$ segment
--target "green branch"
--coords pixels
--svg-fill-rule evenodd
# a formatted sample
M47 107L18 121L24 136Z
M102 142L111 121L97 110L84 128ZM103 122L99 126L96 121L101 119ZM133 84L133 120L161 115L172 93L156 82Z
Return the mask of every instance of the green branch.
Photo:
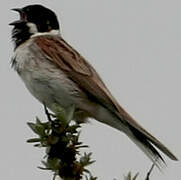
M54 174L54 180L57 176L64 180L79 180L83 179L90 180L96 180L98 177L93 177L87 167L94 162L91 158L92 153L84 153L82 156L80 153L80 148L87 148L88 146L79 141L80 133L81 123L74 121L74 110L75 110L74 106L70 107L65 110L58 106L56 106L57 110L57 114L50 114L45 105L45 113L47 117L48 121L44 122L40 121L38 117L36 119L36 123L29 122L28 125L31 129L38 137L27 140L28 143L35 143L34 145L35 147L46 148L46 155L43 161L42 160L43 167L39 167L40 169L45 170L51 170ZM126 180L136 180L138 176L138 172L133 178L130 172L123 178ZM147 175L146 180L149 180L149 176L154 166L153 164L151 168Z
M40 169L53 171L55 176L59 176L64 180L79 180L84 177L88 180L96 180L97 178L92 176L90 172L86 167L95 162L91 158L91 153L84 153L82 156L79 149L89 147L85 145L79 140L81 124L73 120L74 110L73 106L65 110L57 106L57 111L56 115L54 114L50 114L45 106L45 112L47 116L48 120L47 122L42 122L36 117L36 123L28 123L29 127L31 128L34 133L38 135L38 137L30 139L26 142L31 143L35 143L35 147L42 147L46 148L46 153L45 160L41 162L45 167L39 167Z

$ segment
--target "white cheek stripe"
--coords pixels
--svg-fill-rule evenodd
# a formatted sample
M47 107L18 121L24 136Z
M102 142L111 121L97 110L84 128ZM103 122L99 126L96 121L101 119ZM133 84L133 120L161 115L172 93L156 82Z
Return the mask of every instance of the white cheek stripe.
M36 24L28 22L27 25L29 28L29 33L34 34L38 33L38 30Z

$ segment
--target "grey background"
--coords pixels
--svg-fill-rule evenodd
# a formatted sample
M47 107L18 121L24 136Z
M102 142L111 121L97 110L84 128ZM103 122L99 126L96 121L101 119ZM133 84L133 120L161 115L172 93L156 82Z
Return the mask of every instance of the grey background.
M13 49L10 37L11 28L7 24L18 18L18 15L10 11L11 8L20 7L30 4L37 3L42 3L55 11L59 17L63 37L77 49L85 57L94 65L113 94L124 108L148 130L161 140L164 143L181 159L181 142L180 137L181 115L181 80L181 2L174 0L170 1L166 0L98 0L78 0L74 1L66 0L56 0L52 1L40 0L35 1L31 0L17 0L13 1L7 0L0 6L1 29L0 33L1 45L1 56L0 67L1 89L0 97L1 103L1 115L0 138L1 146L0 161L1 179L23 179L30 180L35 179L40 180L51 179L51 173L37 169L44 154L43 150L34 148L31 144L27 144L26 140L34 135L26 125L26 121L34 121L34 117L38 116L43 119L43 109L39 102L30 95L17 75L10 67L10 59ZM140 179L144 179L145 174L151 165L150 160L123 134L106 126L91 120L90 124L85 125L82 131L82 138L86 143L90 145L90 150L94 153L93 157L97 162L90 167L91 171L102 180L109 180L114 178L121 179L130 169L133 173L140 172ZM173 162L164 156L168 166L160 173L156 168L151 179L162 180L181 180L181 162Z

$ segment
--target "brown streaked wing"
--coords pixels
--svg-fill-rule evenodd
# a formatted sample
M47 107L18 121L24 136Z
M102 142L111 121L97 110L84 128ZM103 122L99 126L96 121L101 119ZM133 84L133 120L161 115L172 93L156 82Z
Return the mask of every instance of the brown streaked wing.
M142 133L155 145L172 159L177 161L177 158L158 140L154 137L135 121L118 103L111 94L97 73L91 65L75 50L68 44L59 36L50 36L42 36L36 37L35 41L44 53L49 57L48 59L58 66L62 70L75 82L79 85L80 88L84 90L87 94L104 106L105 106L119 117L119 119L127 123L135 128Z
M46 35L48 36L42 36L36 37L35 41L37 44L45 54L50 58L47 58L59 67L59 68L65 72L65 74L78 84L80 88L84 90L87 94L95 100L102 104L112 111L118 111L119 107L118 103L116 101L111 94L99 76L91 65L74 49L60 37L58 36L50 36Z

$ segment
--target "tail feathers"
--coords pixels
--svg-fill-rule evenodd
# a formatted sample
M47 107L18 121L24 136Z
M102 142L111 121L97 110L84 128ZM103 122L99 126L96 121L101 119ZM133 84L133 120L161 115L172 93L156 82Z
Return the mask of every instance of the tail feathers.
M134 143L138 144L137 141L141 143L146 149L150 149L150 150L155 158L156 157L164 162L163 159L156 149L155 150L154 146L164 153L166 155L171 159L174 160L178 160L174 154L165 146L157 139L148 132L142 127L127 113L122 109L120 109L120 112L116 113L121 121L124 122L125 126L127 126L127 128L126 129L131 132L131 135L127 134L129 133L125 131L125 133L129 136L133 136L129 138L133 139L131 138L138 140ZM141 148L139 144L138 146ZM148 153L148 150L147 151Z
M171 159L174 160L178 160L174 154L163 144L157 139L149 133L143 128L139 125L137 124L133 124L129 122L128 121L128 126L131 131L137 139L141 142L146 145L148 143L147 147L150 147L151 148L151 149L154 148L154 154L157 154L158 158L163 160L159 154L158 152L155 151L155 150L157 150L154 147L155 146L156 147Z
M129 126L131 127L129 127L130 131L131 132L127 133L128 137L141 149L154 164L161 170L166 164L164 160L160 154L152 144L147 137L138 130L133 127Z

